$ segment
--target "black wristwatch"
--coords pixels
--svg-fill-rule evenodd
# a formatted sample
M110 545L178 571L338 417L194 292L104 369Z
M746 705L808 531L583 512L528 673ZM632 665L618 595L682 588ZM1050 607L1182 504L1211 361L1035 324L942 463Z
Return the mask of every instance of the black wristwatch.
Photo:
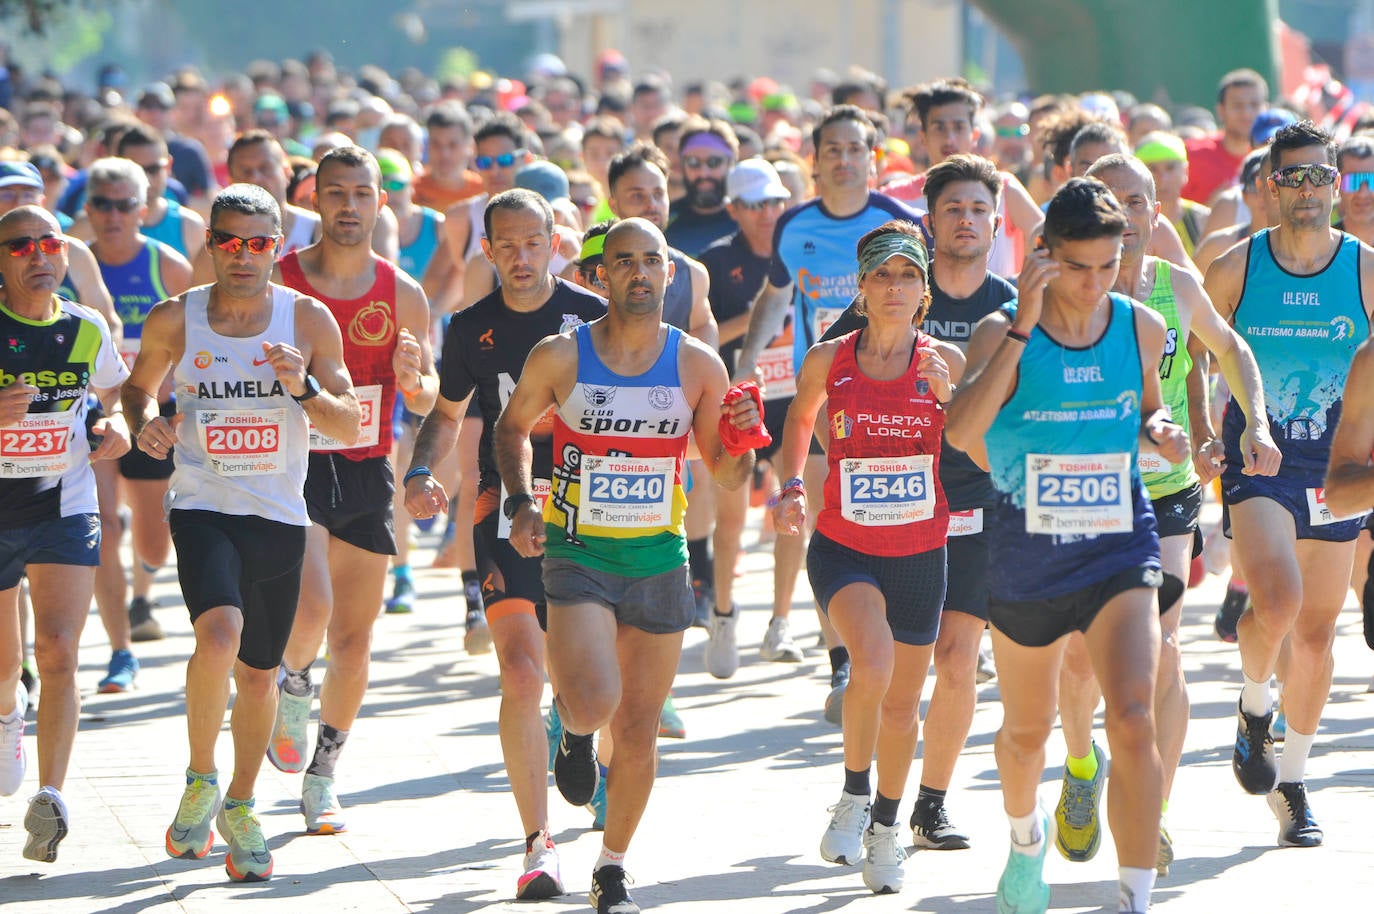
M307 374L304 383L305 389L302 395L297 396L293 394L293 399L300 403L310 400L320 394L321 390L320 384L311 374Z
M533 504L535 501L534 497L528 493L517 493L511 495L506 498L503 504L503 514L508 520L512 520L516 512L522 507L527 504Z

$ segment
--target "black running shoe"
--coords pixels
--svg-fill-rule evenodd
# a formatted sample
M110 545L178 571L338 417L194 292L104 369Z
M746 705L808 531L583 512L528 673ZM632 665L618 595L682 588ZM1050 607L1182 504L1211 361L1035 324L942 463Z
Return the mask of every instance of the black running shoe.
M554 762L555 782L561 794L571 805L581 807L590 803L595 793L599 778L596 753L593 741L594 735L576 736L569 733L565 727Z
M932 809L926 808L918 801L909 822L913 832L913 842L916 847L940 850L966 849L970 847L969 836L956 827L950 820L946 808L942 803Z
M606 865L595 871L592 878L592 887L589 894L589 901L599 914L640 914L641 909L629 895L627 887L628 877L622 866Z
M1284 782L1278 784L1268 795L1268 802L1280 824L1278 844L1285 847L1319 847L1323 841L1323 832L1312 816L1303 782Z
M1248 592L1228 587L1224 598L1217 612L1214 622L1214 630L1219 639L1227 643L1237 643L1237 624L1247 605L1249 599Z
M1249 715L1238 707L1238 725L1232 764L1235 777L1242 788L1252 795L1265 795L1274 790L1278 780L1278 772L1271 731L1273 712L1262 716Z

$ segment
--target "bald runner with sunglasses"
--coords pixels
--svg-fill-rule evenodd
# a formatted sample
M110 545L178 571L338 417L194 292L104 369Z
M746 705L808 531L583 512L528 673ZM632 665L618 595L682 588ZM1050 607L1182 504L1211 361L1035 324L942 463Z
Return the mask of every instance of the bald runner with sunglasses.
M196 648L187 666L186 697L190 754L184 794L165 839L169 856L201 858L210 852L216 828L227 845L226 870L233 881L263 881L271 876L274 863L253 810L255 785L272 733L277 697L276 676L296 612L309 521L304 493L309 448L308 425L345 444L355 443L361 431L361 409L346 365L339 326L323 303L270 281L282 239L280 210L271 194L255 185L234 184L219 193L213 202L207 241L217 281L156 305L145 321L141 348L122 396L136 444L150 457L161 458L175 445L175 468L168 497L169 523L177 553L181 590L193 624ZM238 695L229 724L234 746L232 777L222 791L214 751L228 704L231 673ZM170 418L159 416L156 394L169 370L173 376L179 412Z
M67 268L68 243L51 213L35 205L16 208L0 219L0 330L10 343L0 355L0 659L0 796L12 795L23 785L26 763L23 735L27 696L21 682L18 594L20 581L27 573L34 612L35 648L45 698L38 713L38 788L24 820L28 836L23 856L42 862L55 862L59 843L69 831L67 808L61 794L77 729L80 701L76 681L78 646L92 597L101 534L92 462L117 458L129 449L129 435L118 403L118 386L128 374L101 315L56 294ZM102 441L93 451L84 430L88 390L99 395L108 412L91 430Z
M1279 223L1238 244L1211 264L1204 283L1210 299L1254 351L1261 373L1270 431L1283 457L1277 477L1251 475L1239 450L1244 417L1234 398L1226 411L1222 434L1225 453L1222 487L1226 523L1235 541L1233 560L1248 582L1252 604L1236 625L1243 673L1233 770L1243 790L1265 796L1279 823L1279 845L1309 847L1322 844L1323 834L1311 811L1304 783L1305 766L1332 682L1334 625L1344 602L1362 516L1344 517L1326 505L1324 485L1346 381L1357 347L1368 338L1374 299L1374 249L1330 226L1339 175L1334 144L1328 133L1305 121L1279 129L1272 141L1268 193L1278 203ZM1270 682L1285 637L1293 650L1281 696L1288 729L1282 755L1276 759L1270 728L1275 709Z

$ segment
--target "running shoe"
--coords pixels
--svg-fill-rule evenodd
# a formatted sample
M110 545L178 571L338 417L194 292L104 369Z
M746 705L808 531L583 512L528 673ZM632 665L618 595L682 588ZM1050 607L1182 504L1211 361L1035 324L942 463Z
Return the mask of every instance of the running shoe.
M1061 796L1054 814L1056 827L1055 844L1061 855L1072 862L1085 862L1092 859L1099 850L1102 836L1099 809L1103 786L1106 780L1108 763L1104 752L1093 742L1092 749L1097 761L1097 771L1091 780L1075 778L1065 766Z
M253 802L249 802L229 808L223 806L215 820L221 835L228 845L225 862L226 870L231 880L238 882L253 882L266 881L272 876L273 860L262 833L260 823L253 810Z
M1232 762L1233 772L1238 782L1246 792L1255 795L1269 794L1278 782L1278 769L1270 730L1274 716L1272 711L1264 716L1254 716L1246 713L1238 705L1238 718L1237 733Z
M640 914L641 910L629 894L627 886L632 881L621 866L607 865L595 871L592 878L592 887L589 893L589 901L599 914Z
M43 786L31 800L24 822L28 837L22 854L26 859L50 863L57 861L57 846L68 834L68 810L59 792L53 787Z
M803 659L803 651L793 640L790 634L789 620L785 617L774 616L770 620L760 651L760 659L767 662L800 663Z
M132 688L136 676L140 668L137 660L129 650L116 650L112 654L108 667L107 674L98 684L98 692L104 694L122 693Z
M737 638L737 626L739 618L739 608L732 604L730 613L724 614L714 611L710 615L708 641L705 647L704 659L707 669L715 679L728 679L734 676L739 666L739 656Z
M606 776L599 773L599 778L596 790L591 801L587 806L588 811L592 812L594 817L592 827L593 831L604 831L608 806L606 794Z
M827 862L852 865L860 863L863 850L865 830L869 824L870 804L868 797L842 792L840 800L826 810L832 814L820 844L820 855Z
M303 778L300 808L306 820L306 833L313 835L331 835L345 832L347 827L343 809L334 792L334 778L307 774Z
M416 593L412 580L407 577L394 577L392 596L385 602L385 611L389 614L407 614L413 611Z
M685 739L686 734L684 721L676 710L671 692L665 700L661 711L659 733L659 738Z
M529 900L553 898L564 894L559 868L559 857L553 840L546 829L541 829L529 846L523 860L524 871L517 881L517 900Z
M559 744L562 738L563 728L555 702L551 707L548 715L545 719L545 729L548 748L548 771L553 772Z
M1161 820L1158 853L1157 851L1156 871L1158 876L1167 876L1174 858L1174 852L1171 837L1163 822Z
M1268 804L1281 825L1277 844L1286 847L1319 847L1323 841L1323 832L1311 814L1304 782L1280 782L1268 795Z
M694 607L693 627L697 627L709 630L712 611L715 607L714 595L708 587L700 581L694 580L692 584Z
M895 823L889 826L874 822L868 827L863 836L865 856L863 867L863 879L866 886L875 894L893 894L901 891L903 885L904 865L907 855L900 839L900 826Z
M465 652L471 655L485 654L492 650L492 636L484 612L480 610L472 610L466 613L465 622L464 645Z
M162 628L152 614L153 604L147 597L137 596L132 599L128 608L128 612L131 630L131 640L135 642L144 642L161 640L165 637Z
M32 660L26 660L22 663L20 682L27 693L28 702L26 714L36 712L38 706L40 683L35 666ZM1374 691L1373 684L1370 691Z
M202 859L211 850L214 840L214 833L210 825L222 806L222 796L218 784L196 777L186 786L173 822L166 832L165 847L168 856L192 859Z
M1248 592L1228 586L1225 596L1216 614L1214 621L1214 630L1219 639L1227 643L1237 643L1237 624L1248 603Z
M274 767L286 773L300 773L305 767L308 748L308 736L307 731L313 696L295 696L279 687L277 711L272 734L267 751L267 757Z
M1047 841L1043 839L1038 854L1032 856L1018 852L1014 846L1010 849L1007 863L998 884L996 899L998 914L1047 914L1050 898L1050 887L1042 880ZM1048 830L1048 819L1041 813L1042 834Z
M953 825L949 818L947 810L943 803L936 807L923 811L919 800L910 820L910 826L913 832L913 842L916 847L929 849L944 850L966 849L970 847L969 836Z
M10 721L0 721L0 796L11 796L20 789L26 772L27 762L26 750L23 743L28 694L22 680L16 689L16 706Z
M843 705L844 695L849 683L851 664L847 661L831 674L831 688L825 700L824 706L824 717L827 722L841 727L843 718Z
M986 648L980 648L977 659L975 677L976 684L980 685L995 680L997 673L991 651Z
M584 806L591 802L599 780L596 753L592 734L574 737L565 728L554 764L554 778L559 791L568 803L575 806Z

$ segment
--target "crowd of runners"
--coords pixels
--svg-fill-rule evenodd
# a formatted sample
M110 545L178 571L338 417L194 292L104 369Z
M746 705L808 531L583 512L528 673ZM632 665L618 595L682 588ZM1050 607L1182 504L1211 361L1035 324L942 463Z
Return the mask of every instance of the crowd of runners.
M546 56L523 81L484 76L441 86L415 73L342 72L322 53L210 82L190 68L125 98L113 72L92 96L12 69L0 89L0 358L0 796L31 786L24 857L52 863L74 820L61 793L75 746L81 690L129 691L140 673L134 644L164 637L150 596L155 574L172 559L196 640L186 666L187 771L179 805L168 798L167 854L199 860L221 842L232 881L265 881L275 865L253 803L262 762L298 774L305 833L346 831L335 779L365 703L374 626L420 600L410 562L411 523L445 530L436 561L461 576L464 651L495 654L500 669L500 742L525 852L515 898L549 898L566 892L549 823L548 780L605 835L588 885L599 914L633 914L625 860L653 789L659 738L687 735L670 695L687 629L705 628L707 671L728 681L747 654L764 664L802 661L789 621L804 566L832 673L815 707L844 734L839 799L815 798L822 859L858 868L873 893L900 892L908 847L955 851L970 846L950 784L973 720L977 683L998 677L1003 714L994 752L1012 840L995 895L1001 914L1047 911L1046 848L1083 862L1098 853L1107 818L1119 866L1118 911L1142 914L1177 853L1165 817L1191 714L1178 637L1188 587L1232 567L1215 634L1240 648L1233 772L1241 789L1268 799L1283 847L1323 843L1304 777L1330 687L1336 621L1351 585L1367 606L1374 483L1374 357L1369 346L1374 270L1374 125L1276 105L1262 76L1242 69L1221 77L1214 110L1163 107L1105 91L992 103L962 79L943 79L895 92L870 73L819 74L804 94L762 78L679 86L608 51L586 81ZM773 606L767 622L744 621L732 590L746 525L760 517L772 545ZM110 644L106 676L79 683L77 647L93 602ZM1036 797L1056 719L1067 742L1060 798L1050 811ZM227 714L234 766L222 777L215 748ZM1221 528L1204 537L1198 520L1207 499L1221 502ZM900 813L919 743L919 786L904 830Z

